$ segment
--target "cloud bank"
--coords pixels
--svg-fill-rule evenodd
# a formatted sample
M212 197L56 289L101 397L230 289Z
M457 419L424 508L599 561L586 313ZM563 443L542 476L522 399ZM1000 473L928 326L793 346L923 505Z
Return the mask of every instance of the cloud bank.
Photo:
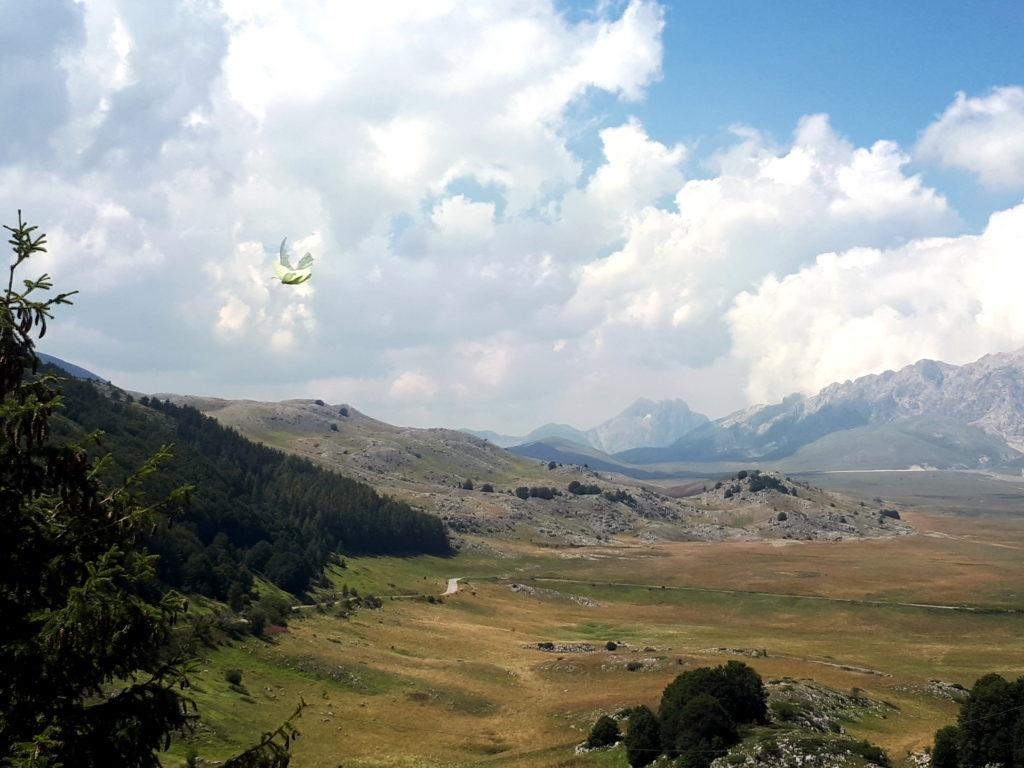
M810 394L830 383L899 367L927 358L956 363L968 362L989 351L1019 348L1024 330L1024 305L1017 290L1024 278L1021 244L1024 240L1024 204L992 216L982 235L919 239L895 249L854 248L845 252L821 254L813 264L783 278L766 277L755 291L739 294L728 314L735 355L750 365L748 393L752 401L775 401L796 388Z
M996 216L983 236L965 235L958 215L912 164L911 153L890 140L857 147L824 115L806 115L782 143L748 126L734 126L732 142L708 156L699 147L652 135L629 111L662 76L664 9L649 0L600 5L591 13L570 19L548 0L466 6L438 1L368 5L195 0L171 4L159 19L122 0L44 0L3 9L5 26L47 29L44 46L10 46L0 57L0 99L30 106L20 121L0 114L0 209L22 208L50 233L51 251L40 263L64 287L83 290L77 308L53 327L49 349L135 389L274 398L305 396L345 401L395 423L484 426L521 432L548 418L593 424L638 396L687 398L712 413L898 363L892 345L909 354L961 357L1024 344L1021 321L985 270L1018 275L998 250L1019 221L1018 208ZM991 185L1019 184L1020 88L1001 88L979 99L959 95L913 150L914 159L967 168ZM297 289L271 282L271 263L283 238L317 258L315 278ZM599 105L610 98L627 117L609 118ZM829 281L856 285L847 296Z

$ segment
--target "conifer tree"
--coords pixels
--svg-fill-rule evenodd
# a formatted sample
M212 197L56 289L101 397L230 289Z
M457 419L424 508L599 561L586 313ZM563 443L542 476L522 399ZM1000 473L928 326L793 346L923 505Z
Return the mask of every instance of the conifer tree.
M14 256L0 304L0 618L0 766L53 768L161 765L156 753L168 747L171 736L190 725L194 708L188 696L189 645L173 642L175 626L185 611L185 600L174 591L163 591L155 578L155 558L141 546L159 511L168 511L188 490L172 493L165 503L147 506L139 501L138 486L169 453L165 447L113 490L102 488L98 479L105 462L91 462L83 445L50 440L50 417L62 406L56 376L40 373L34 342L44 336L54 308L70 304L73 293L47 294L53 286L48 275L16 282L16 273L30 257L45 250L45 236L23 222L19 210L17 227L7 227ZM288 745L294 733L289 722L228 764L240 768L280 768L288 764Z

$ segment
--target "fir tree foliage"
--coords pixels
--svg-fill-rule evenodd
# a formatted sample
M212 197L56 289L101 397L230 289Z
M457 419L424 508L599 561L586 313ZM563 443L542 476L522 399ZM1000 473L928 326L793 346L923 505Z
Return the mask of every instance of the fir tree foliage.
M171 735L190 725L193 707L188 695L189 645L171 642L173 630L187 607L180 594L162 590L156 576L156 557L143 547L159 512L167 515L188 493L178 488L158 503L142 503L138 487L169 454L164 446L112 488L101 488L97 477L109 461L92 461L81 443L52 441L50 433L51 418L62 405L55 375L40 372L34 342L44 336L54 308L71 303L72 292L46 296L52 285L48 275L15 283L16 272L30 257L45 250L45 236L23 222L19 210L17 226L7 228L14 257L0 302L0 616L3 622L0 655L0 765L15 768L53 768L161 765L156 753L168 747ZM287 764L287 746L293 736L290 722L258 743L235 768L281 768Z
M114 490L102 494L96 480L97 469L79 444L54 445L49 438L50 417L61 405L54 375L38 375L39 362L34 350L35 337L43 338L53 308L70 303L70 292L42 298L53 287L47 275L15 285L15 272L34 254L45 251L45 237L20 219L16 227L7 227L14 256L0 308L0 550L0 611L6 627L0 642L0 760L14 766L111 765L159 765L153 752L167 746L170 733L188 724L189 705L181 690L185 683L183 659L164 655L173 625L186 606L177 594L156 589L155 559L139 546L151 523L153 509L138 503L134 490L167 453L161 451Z

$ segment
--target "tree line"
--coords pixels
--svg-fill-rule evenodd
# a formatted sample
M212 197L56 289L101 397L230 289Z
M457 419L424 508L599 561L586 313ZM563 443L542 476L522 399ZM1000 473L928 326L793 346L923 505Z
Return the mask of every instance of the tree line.
M120 482L164 444L173 444L171 456L143 486L144 498L158 499L184 483L195 486L189 505L173 524L156 525L145 545L158 556L157 573L164 585L230 602L236 610L246 603L256 572L289 593L301 594L322 571L333 553L376 555L450 554L450 547L443 523L436 517L377 493L369 486L324 469L303 458L292 456L249 440L192 407L145 397L136 402L125 392L87 381L68 379L62 382L63 408L53 418L55 436L76 440L86 433L103 432L93 455L110 454L111 465L102 477L109 485Z

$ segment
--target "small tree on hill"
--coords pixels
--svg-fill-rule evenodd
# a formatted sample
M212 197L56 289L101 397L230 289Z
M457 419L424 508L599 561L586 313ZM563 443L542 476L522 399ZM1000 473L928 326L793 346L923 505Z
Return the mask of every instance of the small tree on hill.
M654 761L661 753L660 728L657 718L647 706L639 706L632 709L629 716L627 732L625 739L626 755L630 766L637 768L648 765Z
M707 695L714 698L734 723L762 723L767 721L767 695L760 677L755 670L740 661L732 661L714 668L704 667L684 672L664 689L659 711L662 733L662 743L667 752L674 755L683 731L688 728L683 714L689 702L698 697Z
M597 721L593 727L587 741L587 747L592 748L598 748L611 746L618 742L620 738L620 732L618 724L614 719L606 715L602 715Z
M958 768L960 761L959 749L960 731L957 726L946 726L936 731L931 757L931 764L933 768Z
M1024 704L1024 678L1013 684L997 674L987 674L976 681L967 698L961 705L958 723L960 731L960 763L970 768L983 766L988 764L1011 765L1013 758L1013 733Z
M680 761L684 768L708 768L714 759L726 753L727 749L739 741L735 724L717 698L706 694L701 694L689 700L681 710L679 720L681 726L677 734L675 743L671 745L673 752L679 755Z

